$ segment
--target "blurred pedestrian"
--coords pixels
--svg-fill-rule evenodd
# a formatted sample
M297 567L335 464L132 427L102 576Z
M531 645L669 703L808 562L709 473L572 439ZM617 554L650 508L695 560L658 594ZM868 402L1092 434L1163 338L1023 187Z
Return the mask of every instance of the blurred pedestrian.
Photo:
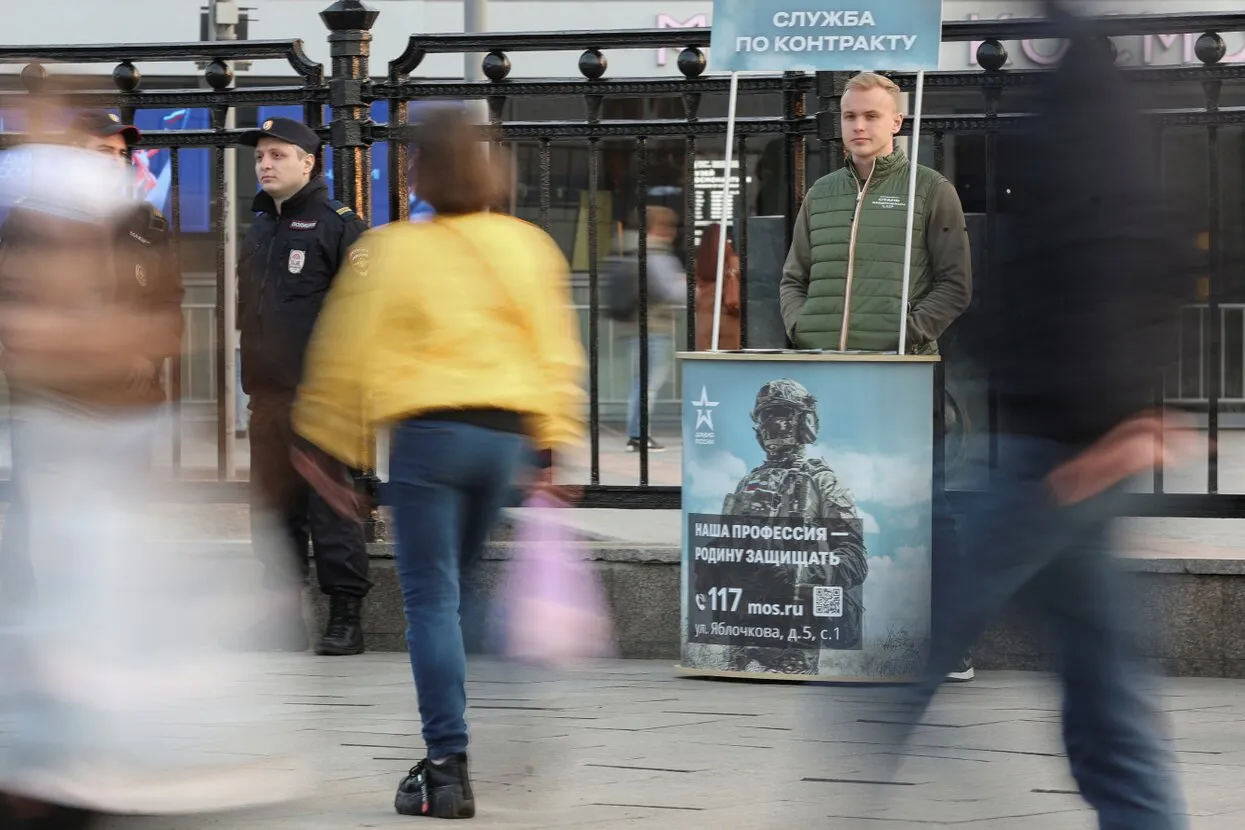
M28 183L0 264L0 338L5 376L20 393L15 404L21 472L15 484L35 589L0 619L0 679L0 825L7 830L78 830L99 814L162 814L224 809L284 798L298 777L276 739L284 724L271 717L271 696L284 694L280 680L264 686L242 629L254 602L250 570L184 543L154 541L174 538L153 508L158 485L151 471L151 440L160 425L152 370L161 357L180 352L181 311L173 295L154 301L140 278L152 228L129 223L154 217L128 196L128 172L114 154L38 141L21 148L32 169ZM4 207L12 205L11 181L0 184Z
M646 266L648 287L647 332L647 413L649 422L648 449L651 453L664 451L665 447L653 438L651 420L657 396L669 378L674 361L674 329L677 309L687 301L687 279L683 265L674 252L674 242L678 233L678 216L673 210L660 206L647 206L646 211ZM637 323L621 323L620 327L631 358L632 386L628 401L627 420L627 452L638 452L643 440L641 433L641 399L642 381L640 369L641 342ZM624 256L634 260L638 255L638 245L624 252ZM633 272L637 281L639 272L637 265ZM638 303L638 286L634 294Z
M490 160L473 124L457 109L428 112L418 131L419 153L414 162L421 196L436 213L423 223L395 223L367 235L356 245L330 295L309 350L306 375L294 411L294 428L309 444L295 455L300 467L327 498L349 516L356 500L340 466L361 464L375 428L391 424L389 485L397 532L396 558L426 755L400 783L394 804L399 814L469 819L477 809L468 770L466 713L464 627L481 624L482 610L464 605L463 584L470 581L534 443L548 462L542 480L552 482L552 465L583 435L585 360L572 307L568 264L554 241L533 225L489 210L502 203L508 178Z
M291 119L273 118L241 137L242 145L253 147L260 188L251 208L259 215L241 243L238 269L243 388L251 400L249 426L252 535L273 595L273 617L261 625L269 632L271 648L301 652L308 647L302 595L308 576L308 543L312 548L320 590L330 598L330 619L314 650L321 655L353 655L365 651L361 606L370 588L367 550L360 521L342 518L325 503L290 466L290 411L300 379L308 340L332 282L344 264L348 249L366 229L366 224L348 207L330 197L325 177L314 172L320 141L312 129ZM274 520L281 528L275 535L267 530Z
M716 292L718 254L720 241L721 225L716 223L705 228L696 256L696 350L707 351L713 348L712 338ZM732 243L727 239L718 348L722 350L737 350L741 348L741 307L739 258Z
M989 353L1000 415L996 469L979 471L989 488L972 502L965 522L965 564L940 613L946 624L935 628L927 678L915 690L914 724L957 657L1013 599L1045 625L1051 636L1063 686L1063 737L1073 776L1104 830L1171 830L1185 826L1178 783L1172 778L1172 756L1160 733L1125 570L1109 550L1110 521L1121 512L1129 479L1161 460L1170 463L1188 450L1188 433L1172 432L1173 416L1152 411L1155 384L1170 359L1181 303L1192 287L1193 239L1177 200L1163 188L1152 126L1140 117L1140 88L1115 67L1109 48L1051 3L1071 45L1057 70L1042 75L1033 91L1034 117L1027 121L1000 162L1017 195L1012 238L1000 240L1000 280L991 304Z
M115 378L115 399L108 408L139 413L159 407L166 399L162 370L166 359L180 354L183 287L169 242L167 222L161 212L148 202L127 202L112 219L115 223L110 300L150 312L168 328L156 341L136 349L125 376ZM59 410L85 410L83 406L41 387L24 387L18 377L9 378L12 498L6 511L0 551L0 610L28 600L35 588L29 550L27 509L20 497L30 444L23 436L29 419L49 407ZM93 110L79 113L72 121L66 137L74 145L112 163L120 175L106 186L126 187L132 175L128 155L141 138L140 130L111 113ZM48 220L35 199L31 205L16 204L0 229L0 272L5 271L5 263L23 262L45 254L46 242L40 235ZM16 290L16 282L0 280L0 290ZM20 299L10 294L5 299L13 301Z

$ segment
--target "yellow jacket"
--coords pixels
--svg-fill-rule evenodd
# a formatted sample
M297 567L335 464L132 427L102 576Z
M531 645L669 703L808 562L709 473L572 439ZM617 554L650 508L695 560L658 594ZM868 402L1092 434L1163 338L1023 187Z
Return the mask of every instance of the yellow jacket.
M519 412L529 416L528 432L537 448L551 449L575 443L583 434L585 394L582 383L586 363L571 302L568 265L559 247L539 228L509 216L482 213L415 223L394 223L361 236L331 289L311 340L293 417L294 430L323 450L354 467L369 466L373 432L376 427L440 409L493 408Z

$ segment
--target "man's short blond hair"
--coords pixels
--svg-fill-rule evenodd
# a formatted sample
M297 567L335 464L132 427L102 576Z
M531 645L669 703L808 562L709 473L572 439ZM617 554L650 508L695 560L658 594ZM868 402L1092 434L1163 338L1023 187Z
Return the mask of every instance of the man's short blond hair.
M895 105L896 111L902 111L901 100L901 91L898 85L888 77L872 72L862 72L850 78L846 85L845 91L856 90L866 91L872 89L882 89L889 93Z

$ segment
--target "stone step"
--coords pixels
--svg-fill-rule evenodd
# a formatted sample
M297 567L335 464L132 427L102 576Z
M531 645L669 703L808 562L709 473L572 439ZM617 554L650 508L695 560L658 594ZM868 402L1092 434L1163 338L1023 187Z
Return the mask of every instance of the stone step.
M1242 520L1129 519L1121 522L1120 549L1131 553L1130 566L1140 578L1148 654L1177 675L1245 677L1245 637L1239 633L1245 614L1245 524ZM585 542L586 555L597 563L613 612L621 654L626 657L677 660L680 653L679 515L678 511L570 510L559 513ZM153 519L170 539L190 540L226 556L252 557L247 506L236 504L164 504L153 506ZM367 622L372 649L405 649L401 597L393 567L394 545L386 542L370 545L376 587L368 601ZM1013 614L986 633L975 652L977 664L984 668L1033 669L1048 665L1049 658L1038 637ZM522 509L508 511L486 556L481 579L493 591L501 584Z
M1144 625L1142 633L1147 655L1172 675L1245 678L1245 636L1241 636L1241 620L1245 618L1245 556L1180 556L1175 545L1169 551L1154 551L1125 560L1138 581ZM585 556L596 564L610 607L621 657L677 661L680 656L680 552L678 546L629 544L606 540L584 543ZM391 543L371 544L373 589L367 600L365 624L370 648L377 651L405 650L404 620ZM974 649L974 661L979 668L1040 670L1050 667L1051 657L1042 640L1016 613L1011 613L988 631ZM516 547L511 541L492 542L479 572L483 595L496 598L504 588L506 565ZM224 556L253 556L249 543L237 539L197 542ZM323 624L328 600L316 597L317 624Z

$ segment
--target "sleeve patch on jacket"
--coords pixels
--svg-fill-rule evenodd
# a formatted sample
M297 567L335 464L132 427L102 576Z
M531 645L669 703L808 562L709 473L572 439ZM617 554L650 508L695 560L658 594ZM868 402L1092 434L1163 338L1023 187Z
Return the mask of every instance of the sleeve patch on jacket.
M365 248L357 248L349 253L349 258L352 268L362 276L367 276L370 262L370 252Z

